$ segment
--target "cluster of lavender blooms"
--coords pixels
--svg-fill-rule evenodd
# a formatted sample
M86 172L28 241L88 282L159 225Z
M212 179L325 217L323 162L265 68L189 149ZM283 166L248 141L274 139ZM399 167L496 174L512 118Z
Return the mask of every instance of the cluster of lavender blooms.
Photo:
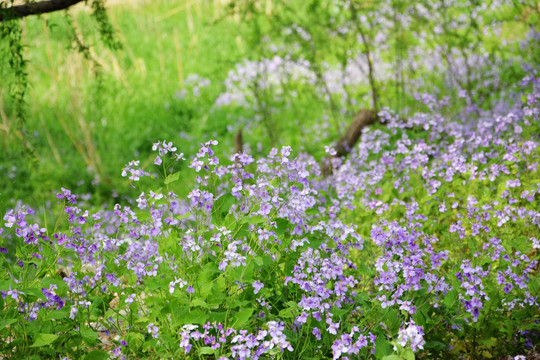
M340 108L344 111L350 106L357 106L360 100L367 103L367 100L357 96L360 90L369 86L369 69L365 54L358 52L349 56L344 64L332 65L326 62L316 65L303 58L293 60L289 54L283 56L277 55L269 59L264 58L258 61L245 61L236 65L234 70L230 71L224 83L226 90L218 96L215 102L215 107L234 106L251 109L254 105L253 92L271 90L274 101L284 96L284 84L297 83L315 87L316 93L323 94L326 101L332 96L339 100ZM501 82L499 70L503 64L501 58L493 58L486 52L473 52L473 49L467 49L468 54L464 56L462 50L437 47L433 49L418 46L409 50L409 66L415 71L423 73L443 73L442 84L446 89L464 88L470 85L477 89L495 88ZM391 61L385 61L381 54L374 52L372 61L377 64L373 74L378 81L391 81L394 75ZM409 79L408 90L415 94L431 88L424 77ZM321 81L317 81L316 69L317 65L323 69ZM377 49L384 49L384 46L373 45Z
M272 97L275 101L281 99L285 92L284 85L292 83L301 84L316 88L319 93L325 94L327 102L330 96L335 96L339 99L342 109L346 110L348 104L355 106L359 100L351 94L351 89L367 86L368 72L368 66L364 55L359 53L349 58L344 66L334 66L325 62L320 65L324 69L321 80L324 84L318 81L314 65L304 58L293 59L289 53L284 56L277 55L269 59L264 58L258 61L245 61L236 65L234 69L230 71L224 83L226 90L218 96L215 102L215 107L234 106L246 108L252 108L255 104L253 91L272 91ZM377 57L379 79L389 79L391 75L390 66Z
M325 44L334 41L348 51L336 59L323 57L313 60L306 50L325 46L310 32L321 31L320 24L310 29L297 24L283 24L281 31L283 38L265 39L268 49L275 56L252 61L246 60L236 65L229 73L224 83L225 89L217 98L214 107L234 106L261 113L268 109L258 104L265 96L267 101L279 101L286 97L298 97L298 92L290 89L300 85L309 88L308 94L319 94L322 100L344 113L356 110L359 104L370 103L367 90L370 85L370 73L363 32L359 31L359 24L370 24L365 30L370 51L369 57L374 65L371 70L374 81L385 87L395 81L403 93L411 94L428 92L454 93L454 89L462 89L470 111L476 111L479 104L488 99L494 90L501 91L501 69L515 63L527 63L522 53L536 49L538 42L537 32L533 27L521 44L522 52L518 51L515 43L502 44L512 55L505 59L493 55L498 50L482 39L499 39L504 26L492 16L507 11L507 4L502 1L493 1L488 4L465 1L461 3L437 3L413 2L396 12L395 3L387 0L378 2L376 7L364 10L358 19L331 16L323 32L330 34L330 41L324 36ZM407 33L415 39L414 43L400 45L403 33ZM349 12L348 5L334 4L343 12ZM459 13L460 17L449 16L455 11ZM435 82L440 89L432 89Z
M273 58L256 61L245 60L241 63L237 64L233 70L230 70L224 84L226 88L225 92L220 94L215 101L215 106L220 107L233 105L241 107L249 107L253 106L253 87L258 91L264 91L273 90L273 95L278 97L284 94L282 84L290 81L295 82L304 82L314 85L316 80L315 74L310 69L309 61L302 59L298 60L294 60L289 56L282 57L276 54Z
M236 330L232 328L224 328L222 324L213 324L207 323L201 326L203 333L198 330L199 326L195 325L185 325L180 334L181 337L180 348L184 349L184 354L189 354L193 347L193 343L200 343L216 351L223 346L232 344L231 349L231 358L242 360L251 359L258 359L264 355L280 353L285 350L294 351L284 334L285 326L284 322L269 321L264 325L264 329L260 329L256 334L250 333L246 330ZM228 356L220 356L219 360L229 360Z
M136 199L136 206L117 205L111 210L83 209L77 196L65 188L56 197L65 204L63 217L67 225L52 232L39 224L28 207L6 212L0 234L2 263L0 287L2 302L1 321L15 319L1 330L2 338L12 338L29 324L36 327L52 318L62 326L57 335L79 334L81 328L115 335L113 348L101 347L113 357L174 357L195 352L233 359L299 357L307 340L314 344L311 356L339 358L378 356L387 343L419 353L430 346L434 336L442 336L448 347L438 351L451 352L450 343L461 340L465 344L471 329L482 330L479 324L502 321L516 310L531 316L526 328L515 328L522 342L530 345L538 334L533 326L538 305L538 239L534 236L540 227L538 167L540 151L534 132L539 123L540 77L532 73L519 85L525 102L508 103L502 112L481 110L461 123L441 116L446 104L429 95L420 98L431 111L403 120L386 109L380 114L387 126L366 131L348 159L335 159L332 176L323 177L319 163L310 154L293 155L291 147L282 147L257 160L244 152L225 161L214 154L217 141L206 142L188 163L196 183L184 199L173 192L180 173L164 174L166 187L145 191ZM184 155L169 141L154 143L155 165L183 160ZM122 171L134 182L149 174L134 161ZM143 349L133 342L134 333L147 344ZM59 337L55 340L70 348L69 338ZM440 331L432 328L428 317L434 317ZM27 290L38 282L38 291Z
M211 85L211 81L210 80L197 74L189 74L184 81L184 88L176 92L176 98L181 99L185 98L188 94L196 98L201 96L201 90Z
M415 221L413 205L408 209L406 218L413 224L413 230L409 230L400 226L397 222L387 223L383 220L380 225L372 228L371 238L377 246L382 248L382 254L376 261L374 265L379 275L373 280L379 291L393 294L388 299L386 294L378 296L382 308L399 305L399 309L412 315L416 313L416 307L409 295L427 286L427 292L435 294L446 294L450 287L443 274L439 273L443 261L448 260L448 250L440 251L435 251L433 245L438 240L428 236L421 231Z

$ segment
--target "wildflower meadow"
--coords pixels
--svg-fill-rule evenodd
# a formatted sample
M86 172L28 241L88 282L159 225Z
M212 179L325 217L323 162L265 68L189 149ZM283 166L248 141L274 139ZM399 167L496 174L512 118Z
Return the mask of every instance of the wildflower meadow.
M174 133L160 131L152 142L139 132L143 143L132 152L136 135L116 135L129 156L106 182L106 157L119 157L107 147L81 150L88 167L77 175L66 167L59 181L24 174L44 174L45 163L66 154L44 151L29 168L4 166L5 189L15 189L23 198L2 202L0 233L0 359L385 359L536 359L540 350L540 85L539 32L528 24L516 35L501 24L505 14L525 14L535 21L527 8L494 2L410 2L402 9L390 0L366 9L352 1L311 1L308 10L301 3L291 19L287 3L275 2L270 10L256 1L240 24L248 34L256 34L257 56L246 56L224 67L219 78L193 70L159 107L180 124ZM361 108L371 108L376 119L362 130L351 148L338 141L354 114ZM400 45L408 46L398 65L394 52ZM234 21L240 12L229 13L231 7L222 11ZM423 23L422 14L441 26ZM482 38L474 43L468 36L473 33ZM43 191L50 181L56 191ZM260 19L275 19L272 27ZM33 124L31 110L26 126Z

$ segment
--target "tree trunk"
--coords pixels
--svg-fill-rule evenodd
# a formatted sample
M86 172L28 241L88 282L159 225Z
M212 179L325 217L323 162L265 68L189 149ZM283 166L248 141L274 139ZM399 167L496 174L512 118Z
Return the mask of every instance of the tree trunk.
M241 127L235 135L234 141L235 145L235 153L239 153L238 154L243 152L243 138L242 129Z

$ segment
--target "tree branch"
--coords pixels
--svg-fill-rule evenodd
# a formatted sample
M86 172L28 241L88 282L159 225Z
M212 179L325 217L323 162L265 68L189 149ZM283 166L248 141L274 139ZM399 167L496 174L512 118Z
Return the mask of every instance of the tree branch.
M333 168L332 159L339 158L344 158L351 152L358 141L364 129L365 128L378 122L379 118L377 112L371 109L361 109L355 116L352 122L346 132L336 144L335 146L336 154L322 158L321 167L323 176L327 176L333 173Z
M16 19L21 18L32 15L37 15L66 9L84 0L44 0L46 1L32 2L13 6L5 8L0 8L0 22L8 20Z
M361 109L355 116L352 122L346 132L337 143L335 147L336 153L336 157L344 157L348 155L352 150L358 141L364 129L369 126L376 123L379 119L376 111L369 109Z

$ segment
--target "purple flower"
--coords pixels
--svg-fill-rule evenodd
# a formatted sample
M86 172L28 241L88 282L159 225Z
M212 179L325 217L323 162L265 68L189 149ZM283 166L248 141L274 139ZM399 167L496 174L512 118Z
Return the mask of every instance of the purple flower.
M252 285L254 289L254 294L257 294L264 286L265 285L261 282L257 280L258 281L254 281Z
M74 320L76 317L78 313L78 308L75 306L71 306L70 312L70 316L69 314L70 319Z
M136 294L130 294L125 300L126 303L128 304L132 304L134 301L134 297L135 299Z
M138 168L138 167L140 163L137 159L136 161L130 161L122 170L121 176L125 177L129 175L129 179L135 181L139 181L141 177L149 175L148 173L143 170Z
M155 325L153 323L149 323L147 326L148 333L150 333L153 338L158 338L159 332L159 328Z
M401 346L405 347L409 343L412 350L416 351L419 349L423 349L423 346L425 343L423 336L424 335L423 328L414 324L412 321L406 328L402 328L399 330L398 341Z
M327 317L326 322L329 326L328 325L327 331L331 334L336 335L340 325L340 322L335 323L333 322L331 317Z
M62 193L59 193L55 196L59 199L65 199L72 204L76 204L77 203L76 198L77 200L77 196L71 193L71 191L67 189L61 187Z
M5 214L3 219L6 221L5 226L6 227L10 228L14 225L17 220L16 216L14 215L14 211L11 209Z
M154 151L158 151L160 156L163 156L170 152L171 153L177 152L177 148L173 146L173 142L168 142L168 144L165 140L163 141L157 141L159 142L153 144L152 149Z
M519 187L521 186L521 183L519 179L514 179L516 180L508 180L506 184L506 187L510 188Z
M321 340L321 331L316 327L314 327L312 331L312 333L316 338L317 340Z

